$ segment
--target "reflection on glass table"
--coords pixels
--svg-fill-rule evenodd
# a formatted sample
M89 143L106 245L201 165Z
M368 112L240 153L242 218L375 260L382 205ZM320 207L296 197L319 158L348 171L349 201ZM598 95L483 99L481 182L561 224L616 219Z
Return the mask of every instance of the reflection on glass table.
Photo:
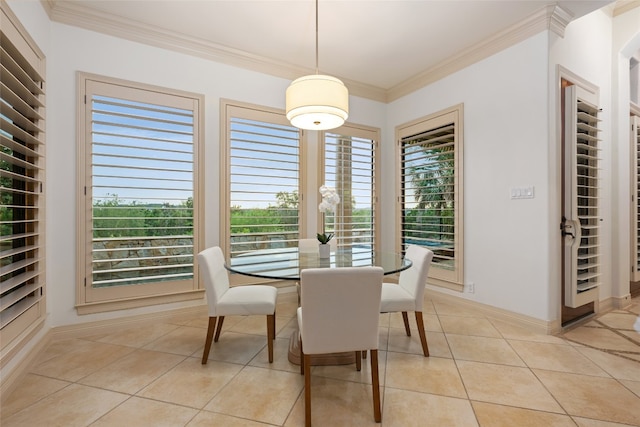
M231 272L259 278L300 281L300 271L309 268L334 268L358 266L379 266L383 268L385 275L392 274L408 269L413 263L398 253L374 251L367 247L361 247L339 248L327 258L320 258L318 252L299 252L298 247L288 248L251 251L231 259L226 268ZM354 363L354 352L336 353L328 355L317 355L312 358L312 365L337 365ZM300 353L297 330L290 337L288 360L295 364L300 364Z
M225 266L231 272L255 277L279 280L289 280L300 281L300 271L307 268L333 268L357 266L379 266L383 268L385 274L393 274L409 268L412 264L410 260L406 259L399 253L375 251L365 247L339 248L327 258L320 258L318 252L299 252L297 247L289 248L273 249L252 251L233 258Z

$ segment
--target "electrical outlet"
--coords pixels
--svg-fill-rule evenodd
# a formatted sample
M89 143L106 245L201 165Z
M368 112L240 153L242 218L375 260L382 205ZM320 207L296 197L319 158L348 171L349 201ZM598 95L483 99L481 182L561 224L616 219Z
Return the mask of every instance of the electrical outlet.
M470 293L474 293L475 291L475 284L472 282L468 282L464 287L465 292Z

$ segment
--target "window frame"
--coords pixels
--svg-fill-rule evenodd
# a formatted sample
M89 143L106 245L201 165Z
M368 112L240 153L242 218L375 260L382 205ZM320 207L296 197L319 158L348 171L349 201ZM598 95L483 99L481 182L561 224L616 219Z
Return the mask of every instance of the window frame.
M454 127L454 148L455 152L454 167L455 182L454 187L454 245L455 249L454 268L450 270L439 268L437 264L432 262L429 273L429 284L450 289L461 292L464 290L464 209L463 205L464 199L463 187L464 183L463 149L464 145L463 130L464 105L462 103L397 126L395 130L396 148L396 251L404 253L402 227L403 194L404 194L402 179L403 172L402 155L402 139L424 133L452 123Z
M77 247L77 264L76 308L79 315L197 299L202 299L204 291L201 285L195 257L202 247L204 239L203 185L204 131L204 95L82 72L77 72L77 121L78 125L77 138L77 214L78 218ZM194 134L193 155L193 278L178 281L155 282L130 286L118 286L95 289L90 286L92 271L92 200L88 184L92 179L92 169L91 165L92 123L90 101L87 95L87 87L92 83L111 87L112 96L130 96L132 100L148 102L145 98L157 96L161 99L183 98L184 104L193 104L193 130ZM136 93L142 97L136 99Z
M285 126L292 126L286 118L284 110L225 99L220 99L220 198L219 244L227 260L230 258L231 244L230 230L231 226L231 187L231 163L230 158L231 118L239 118L253 120ZM298 225L299 234L303 235L307 223L305 190L306 186L306 175L302 172L306 170L308 152L307 133L299 129L299 179L298 184L299 206L299 221ZM270 282L271 280L233 274L229 277L231 286Z
M327 134L337 134L342 136L363 139L373 141L373 162L372 193L372 210L373 230L372 240L373 250L379 250L380 246L381 227L380 220L380 171L381 167L380 162L380 141L381 133L380 129L368 126L345 123L344 125L334 129L320 132L318 148L318 159L320 159L318 170L318 184L323 186L326 182L326 154ZM317 230L324 230L324 215L318 215ZM341 199L341 204L344 204L343 194L340 194L340 190L336 189ZM338 241L338 246L344 246L344 242ZM340 203L337 210L340 211Z

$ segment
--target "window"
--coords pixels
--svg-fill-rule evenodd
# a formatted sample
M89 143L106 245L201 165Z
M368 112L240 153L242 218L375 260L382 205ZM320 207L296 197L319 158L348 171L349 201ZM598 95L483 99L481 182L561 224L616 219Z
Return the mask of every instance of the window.
M329 214L325 216L324 230L335 234L339 246L366 249L370 250L375 249L379 233L377 221L379 217L377 192L379 187L376 180L377 170L379 131L372 129L355 127L350 125L346 125L324 133L324 176L323 183L330 187L334 187L341 198L341 202L337 207L336 215Z
M430 282L461 291L463 287L463 233L462 226L463 176L463 149L462 126L463 106L459 105L399 127L397 131L399 166L399 199L398 207L400 250L404 253L408 245L415 244L429 248L435 253L430 270Z
M0 200L0 338L4 366L4 356L14 354L25 344L32 333L42 326L45 316L45 283L44 206L43 182L44 178L45 80L45 61L44 56L9 9L6 3L1 2L0 46L2 50L2 61L0 101L0 185L2 189Z
M256 106L223 104L224 127L221 147L223 151L221 157L223 164L221 178L222 185L221 198L221 244L227 258L233 258L254 250L284 248L297 246L301 228L302 161L301 134L300 130L290 125L283 113Z
M198 170L199 149L202 99L196 95L94 76L79 74L83 131L80 137L80 186L79 223L83 244L79 249L79 307L79 313L126 307L140 305L202 297L194 269L194 256L201 246L200 204Z

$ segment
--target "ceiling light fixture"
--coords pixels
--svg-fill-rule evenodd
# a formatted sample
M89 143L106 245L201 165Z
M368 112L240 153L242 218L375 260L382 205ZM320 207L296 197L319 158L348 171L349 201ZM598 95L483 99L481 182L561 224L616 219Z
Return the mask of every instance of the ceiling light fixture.
M304 76L294 80L286 90L286 116L293 126L301 129L314 130L327 130L341 126L348 117L349 101L348 90L341 80L331 76L318 74L318 0L315 2L316 30L316 74Z

